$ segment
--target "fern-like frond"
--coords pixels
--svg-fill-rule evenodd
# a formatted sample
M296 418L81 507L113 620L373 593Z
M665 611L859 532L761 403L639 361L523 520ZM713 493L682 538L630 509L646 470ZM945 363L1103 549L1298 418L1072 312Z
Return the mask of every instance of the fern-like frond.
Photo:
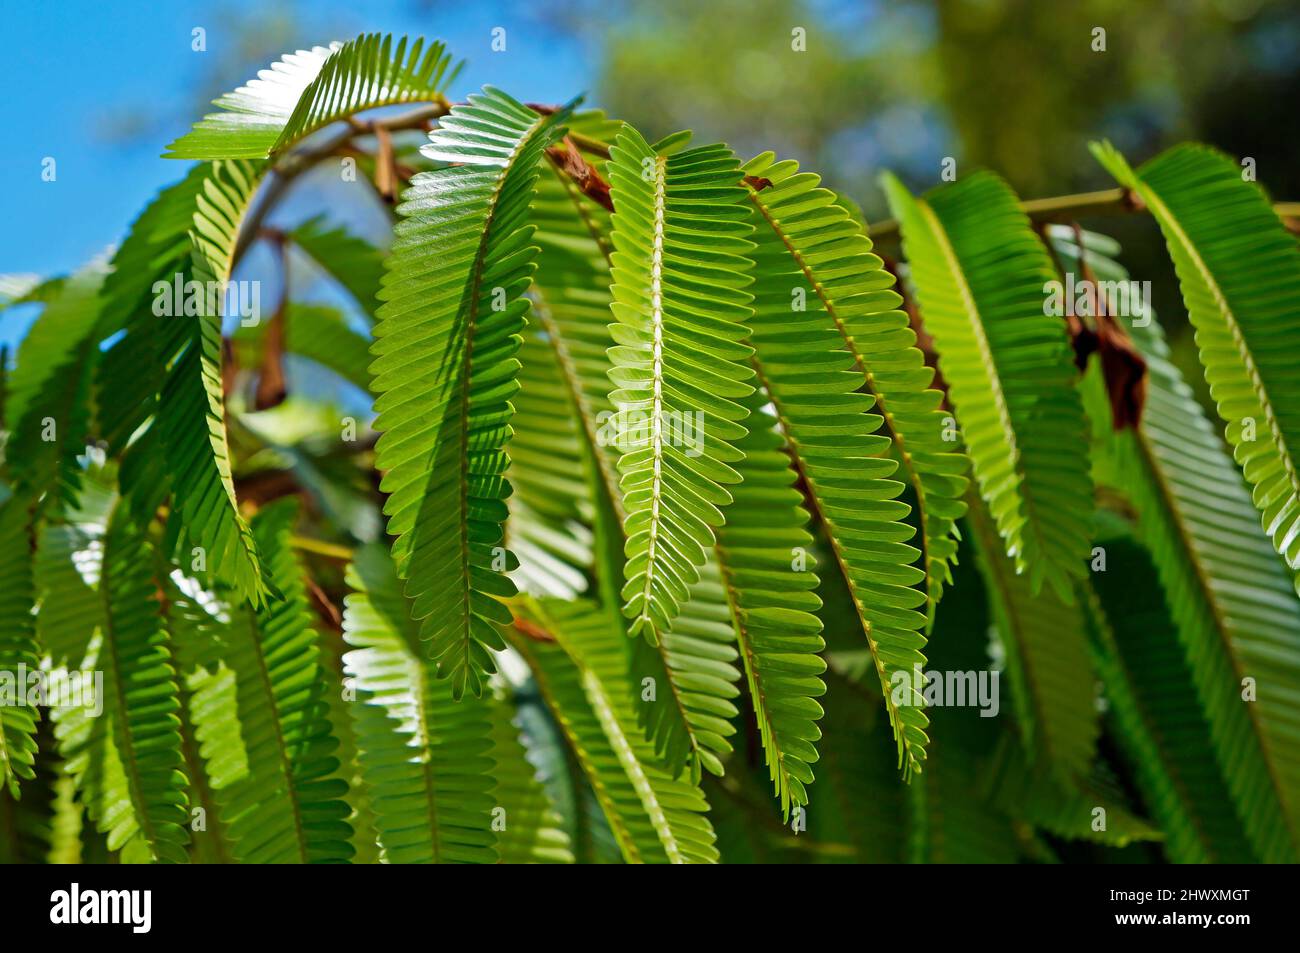
M1137 814L1125 799L1115 779L1101 763L1094 766L1089 776L1069 785L1063 784L1055 775L1030 768L1019 745L1006 738L990 763L986 783L989 796L1008 813L1056 836L1070 840L1088 840L1119 847L1142 841L1162 840L1161 832Z
M99 354L96 330L99 314L98 296L105 275L102 266L92 265L72 276L45 309L19 347L17 365L11 377L4 410L12 428L4 458L18 493L44 494L44 506L53 509L74 506L81 486L81 469L76 458L85 451L91 415L91 380Z
M737 731L732 722L738 711L733 701L739 694L736 644L731 609L714 551L710 552L697 581L689 588L687 602L655 645L638 638L630 644L628 696L637 700L637 715L659 755L675 776L685 766L693 782L699 784L702 769L719 776L725 772L722 759L733 751L729 737Z
M1212 397L1226 426L1226 436L1250 486L1266 532L1293 572L1300 573L1300 379L1295 372L1295 354L1300 345L1300 248L1274 211L1262 189L1231 158L1203 145L1185 144L1166 151L1134 171L1114 148L1107 143L1094 145L1094 154L1122 185L1134 190L1159 222L1175 266Z
M12 495L0 505L0 616L4 621L0 626L0 677L5 698L0 699L0 785L7 787L12 796L18 797L19 781L33 779L36 748L35 735L39 715L36 706L17 702L26 700L25 672L38 669L39 657L33 608L36 596L33 575L33 560L36 547L32 526L33 500Z
M381 844L388 861L396 863L491 863L497 860L493 829L491 701L486 698L453 699L450 682L437 678L431 662L419 655L419 631L387 553L376 547L365 547L359 551L347 577L353 592L347 597L344 621L346 642L353 648L344 656L345 671L358 695L351 705L363 778L368 788Z
M811 764L819 758L815 744L821 735L816 723L823 713L816 699L824 694L821 622L814 613L820 608L812 553L813 539L805 527L807 519L776 421L763 407L761 393L747 398L751 413L748 419L749 434L736 444L746 457L737 467L743 479L733 491L734 500L718 533L718 560L735 623L735 633L775 793L787 818L792 807L808 804L807 786L813 779Z
M100 329L107 346L97 368L95 385L98 432L112 454L121 453L133 436L154 414L168 355L163 353L168 334L160 334L154 304L158 299L157 282L171 285L177 276L190 270L196 201L217 167L198 164L180 181L161 191L139 215L111 260L111 271L105 279L100 300Z
M773 153L765 153L745 164L743 172L760 183L748 191L757 230L770 229L778 236L797 268L788 293L791 309L806 307L808 298L815 298L844 338L845 343L883 421L882 433L890 437L902 465L898 476L905 478L917 500L915 515L921 530L919 537L931 616L951 573L949 565L956 553L955 522L964 511L967 461L953 442L944 441L946 414L940 410L942 395L932 387L934 372L925 363L893 287L894 280L872 248L872 242L829 190L818 187L819 176L801 171L794 160L777 161Z
M1018 572L1026 572L1036 593L1045 579L1066 601L1073 599L1073 581L1084 577L1088 543L1091 487L1086 457L1086 430L1063 320L1045 313L1047 291L1055 276L1049 256L1009 188L992 173L980 172L937 188L916 200L892 175L884 177L884 187L896 217L902 223L903 241L926 329L932 335L978 484Z
M592 519L590 458L581 429L581 419L547 333L541 329L534 310L520 346L519 392L512 402L515 408L508 479L514 492L510 498L506 545L518 557L519 565L513 577L521 590L537 597L573 598L588 589L587 572L593 567L592 536L588 526Z
M709 806L698 786L685 777L674 778L659 765L652 746L642 739L633 705L627 694L629 641L611 630L608 613L587 603L548 603L538 619L560 641L546 641L510 632L512 644L528 662L547 705L551 708L593 789L621 851L629 863L679 863L718 862L713 828L705 815Z
M1135 534L1152 556L1210 732L1213 751L1256 854L1267 862L1295 861L1300 855L1300 700L1299 605L1289 575L1260 529L1247 485L1172 358L1156 316L1131 324L1131 336L1147 362L1147 398L1139 427L1110 435L1095 447L1099 478L1127 494L1137 514ZM1098 236L1086 235L1085 259L1101 281L1128 281L1128 273L1111 259L1117 247L1097 248ZM1064 259L1079 257L1073 236L1057 235L1056 247ZM1250 678L1260 689L1252 702L1242 698Z
M55 668L80 665L95 633L104 623L103 604L97 592L102 570L102 537L101 526L45 523L40 530L34 565L38 607L36 625L42 653Z
M291 53L258 74L258 78L215 101L222 111L206 116L191 132L171 144L163 157L179 159L260 159L279 154L313 132L357 112L388 105L419 102L445 102L442 92L460 72L442 43L402 37L395 42L391 35L363 34L351 41Z
M974 497L966 520L984 577L993 618L1005 655L1006 671L1023 746L1034 769L1052 768L1065 785L1087 775L1094 756L1100 727L1083 615L1077 601L1065 602L1052 588L1033 593L1027 576L1017 573L1012 559L1005 554L992 519L983 502Z
M619 457L626 448L620 440L620 424L607 394L615 325L608 325L609 218L604 210L577 192L567 180L558 175L545 179L534 206L542 252L534 287L538 302L539 333L545 334L547 348L521 352L536 365L523 373L533 378L558 372L571 414L579 424L581 460L568 462L571 473L580 469L587 477L590 516L594 529L594 566L602 607L609 615L611 631L628 629L628 621L617 608L624 602L624 572L630 524L625 524L624 489L618 478ZM716 570L716 551L710 549L678 617L653 645L642 639L632 649L630 694L639 701L636 715L673 774L687 767L696 783L703 769L722 774L722 758L730 752L738 674L726 593ZM595 123L598 133L607 124ZM575 509L586 512L576 499Z
M333 777L340 764L334 755L338 742L331 734L316 641L301 572L289 542L297 512L294 502L286 499L261 510L254 519L252 529L265 556L269 574L282 597L255 609L245 604L230 606L230 623L223 635L222 660L233 676L233 684L216 682L196 691L194 715L209 775L238 859L246 863L313 863L346 862L352 855L345 781Z
M922 767L927 723L918 694L908 691L899 705L892 690L896 672L910 673L923 663L924 639L926 591L917 587L927 576L915 564L922 552L907 543L916 533L905 521L910 507L897 499L904 485L892 478L899 466L890 456L890 437L877 433L884 419L872 412L875 398L863 390L866 381L848 340L818 294L808 294L801 300L793 291L808 288L808 277L779 233L769 226L756 231L753 342L756 352L753 361L804 484L809 506L824 528L834 558L822 572L832 571L844 581L878 676L898 748L900 765L908 776ZM859 320L869 321L868 313L889 313L897 302L892 293L872 298Z
M506 445L519 364L515 356L529 303L524 297L535 252L526 220L543 151L560 132L568 110L542 117L496 89L488 88L445 118L423 150L430 158L457 164L415 176L399 211L403 215L381 294L383 304L372 347L378 453L394 560L441 675L451 678L454 695L482 693L485 677L495 669L490 650L505 647L493 626L510 623L512 617L497 599L513 595L513 557L501 546L508 494Z
M971 743L969 727L980 715L971 709L942 708L932 711L932 746L927 759L925 775L909 789L908 860L912 863L977 864L1016 863L1019 855L1010 814L980 791L984 767L977 745Z
M255 606L264 602L269 592L252 533L238 510L230 467L230 446L226 439L225 400L221 385L221 322L239 228L264 169L247 163L214 163L195 196L188 269L161 281L196 282L184 296L186 312L174 314L149 332L161 341L160 364L166 369L156 413L167 477L174 496L173 532L183 532L192 568L230 586ZM174 289L169 289L174 311L183 303ZM103 399L115 399L101 380Z
M824 676L829 690L824 698L825 714L819 723L823 736L818 743L817 783L809 792L805 818L808 835L816 841L843 851L843 856L827 856L827 861L866 863L903 863L906 858L909 792L912 786L899 785L892 730L871 687L859 687L837 673L834 667ZM874 671L865 673L874 681Z
M726 146L708 146L665 155L657 154L634 129L625 126L611 152L609 175L615 210L611 237L613 336L610 401L617 407L614 427L626 520L625 614L632 622L628 633L655 642L670 626L695 583L731 496L723 487L740 479L731 466L742 458L732 445L747 432L739 423L747 414L739 401L752 393L744 322L750 316L749 233L738 161Z
M1098 598L1088 606L1095 653L1110 707L1120 731L1116 734L1141 782L1140 793L1166 835L1165 849L1173 863L1251 863L1256 861L1215 758L1205 756L1213 747L1208 723L1202 713L1191 676L1149 555L1131 539L1111 536L1100 541L1107 554L1107 571L1094 574L1093 587Z
M187 862L189 815L178 718L180 701L169 638L164 627L152 550L144 534L132 524L127 506L118 504L106 530L98 591L102 604L102 637L95 637L80 674L85 680L102 672L102 696L59 711L58 727L62 749L92 818L107 836L110 850L121 850L123 860L134 862Z
M495 699L492 707L493 775L496 782L493 826L497 833L497 849L501 863L529 863L568 864L574 862L569 839L529 757L514 721L515 707L509 698Z

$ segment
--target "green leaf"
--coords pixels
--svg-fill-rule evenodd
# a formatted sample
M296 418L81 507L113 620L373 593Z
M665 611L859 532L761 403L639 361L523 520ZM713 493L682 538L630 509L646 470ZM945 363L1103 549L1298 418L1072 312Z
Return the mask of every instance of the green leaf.
M102 563L102 526L47 523L40 528L34 566L38 610L36 623L41 649L56 668L66 665L77 666L82 660L96 631L104 625L103 604L97 591Z
M899 465L890 458L891 439L879 432L884 418L872 412L876 397L863 389L867 381L849 342L820 295L808 293L801 303L793 291L809 288L807 275L778 231L766 225L755 232L755 314L753 321L754 366L787 441L813 514L821 524L831 546L830 568L846 583L856 619L870 652L897 743L900 767L909 778L924 761L926 716L913 692L897 704L892 689L895 673L923 665L925 613L917 610L929 601L926 591L915 587L927 577L915 564L922 552L907 543L916 531L904 522L911 509L898 499L904 484L892 479ZM891 291L857 303L862 323L893 311L897 299ZM874 257L858 261L859 266L875 266L871 280L888 287L888 278ZM841 228L858 236L857 226L836 216ZM763 224L760 210L751 207L750 219ZM787 209L786 219L798 220L797 207ZM927 385L917 378L917 396Z
M18 796L19 781L33 779L36 748L35 733L39 714L35 705L19 704L19 692L26 693L26 681L18 679L21 671L37 671L39 658L34 619L32 613L35 597L32 565L35 548L32 525L33 500L11 496L0 505L0 613L5 621L0 628L0 691L6 696L0 700L0 785L6 786L14 798Z
M537 774L514 721L515 708L510 698L495 699L492 706L493 774L496 781L495 798L501 824L497 844L501 863L521 863L572 864L574 860L568 835Z
M612 308L614 316L610 400L619 411L611 422L619 459L627 541L623 612L632 622L629 633L655 643L677 615L700 571L731 496L722 486L740 480L732 465L742 458L732 445L747 432L739 423L747 413L738 402L752 393L744 321L750 316L748 233L738 162L725 146L708 146L664 156L655 154L636 130L625 126L612 150L609 172L613 201Z
M209 775L238 859L245 863L345 863L352 855L345 781L338 778L337 740L331 734L318 649L301 570L288 544L296 517L296 502L285 499L259 511L252 528L265 555L272 580L283 597L255 609L247 605L232 605L219 656L234 678L233 688L219 679L195 691L194 715Z
M1056 836L1070 840L1086 840L1121 847L1137 842L1161 840L1162 833L1135 813L1118 788L1118 784L1102 764L1095 765L1089 776L1071 785L1063 784L1055 775L1035 770L1027 763L1019 746L1007 739L995 755L986 782L991 796L1004 810Z
M127 508L120 504L111 516L104 538L102 573L97 589L102 602L103 634L95 637L79 673L83 679L102 673L102 715L90 705L59 709L57 719L61 748L92 819L108 837L109 850L121 850L123 861L186 863L189 817L179 726L180 699L169 639L163 624L152 550L145 536L131 522Z
M820 676L827 667L818 655L824 648L821 622L814 614L820 607L810 534L784 441L758 393L749 398L749 433L737 445L746 458L737 466L744 480L735 489L725 525L719 529L717 555L731 608L750 696L775 792L787 820L792 807L808 804L807 786L813 779L811 764L819 758L815 744L822 734L815 724L824 712L816 700L827 690Z
M1018 572L1026 572L1036 593L1045 579L1065 601L1073 599L1072 580L1084 578L1091 507L1079 505L1092 497L1086 458L1085 421L1074 378L1064 321L1045 313L1046 291L1055 274L1048 255L1008 187L992 173L980 172L935 189L915 200L895 177L885 175L883 183L893 211L902 224L903 240L925 325L938 346L940 370L947 384L978 484Z
M345 655L345 671L358 695L350 705L362 769L385 858L394 863L494 863L497 859L492 811L498 803L493 797L490 699L453 700L450 682L437 678L432 665L418 654L419 633L387 553L377 547L363 547L347 574L353 592L347 597L344 620L345 638L352 650Z
M1166 835L1165 849L1173 863L1251 863L1255 860L1216 760L1205 756L1213 747L1209 729L1150 557L1134 542L1119 536L1100 540L1107 557L1106 571L1092 574L1097 601L1090 612L1098 667L1119 730L1116 737L1134 765L1142 796Z
M1215 755L1257 855L1269 863L1300 858L1300 763L1294 757L1300 718L1300 652L1294 640L1300 629L1300 609L1290 577L1260 529L1245 481L1171 357L1155 315L1149 323L1133 323L1131 334L1147 363L1147 402L1138 429L1119 432L1098 444L1095 454L1101 479L1127 493L1137 514L1135 534L1151 554L1209 727ZM1127 281L1127 272L1093 247L1086 258L1100 281ZM1072 239L1056 241L1059 254L1075 259L1079 252ZM1242 698L1247 677L1259 688L1254 702Z
M539 614L540 623L558 642L526 637L510 629L511 643L529 664L546 703L555 716L591 784L625 859L630 863L717 863L718 857L713 829L705 815L709 807L700 788L686 777L675 778L659 765L651 745L642 739L627 691L629 641L610 629L607 613L588 604L551 602Z
M362 34L352 41L288 54L246 85L214 101L223 111L206 116L191 132L169 145L164 158L183 159L260 159L279 154L313 132L350 115L373 108L403 103L444 101L442 92L460 72L441 42L426 43L422 38L393 40L392 35Z
M520 430L530 407L535 425L540 422L539 402L546 402L551 414L572 414L581 427L578 459L568 456L558 438L560 426L554 421L538 436L521 435L524 446L537 445L533 459L551 455L539 475L521 476L520 494L543 505L536 484L566 491L568 520L590 511L594 539L569 548L583 559L571 565L579 573L592 564L610 631L627 631L627 620L622 614L626 536L623 494L616 471L621 447L608 391L613 326L609 325L609 215L575 190L569 179L555 170L544 179L533 209L542 251L533 291L538 300L538 347L524 346ZM703 769L720 774L730 747L738 671L727 597L709 553L679 615L653 646L641 639L632 649L629 667L630 693L640 699L636 715L673 775L688 767L696 784ZM581 114L576 124L592 134L608 135L612 132L598 114ZM552 382L529 398L528 384L544 377ZM580 472L586 476L585 492L573 478Z
M219 167L200 163L185 178L160 192L137 218L112 259L110 274L105 278L100 300L100 328L108 346L98 365L95 382L98 429L113 454L121 453L133 436L155 412L166 362L171 355L162 353L170 334L161 334L153 305L158 299L157 282L172 285L176 276L190 270L196 202ZM177 320L170 330L183 323Z
M1070 785L1088 774L1095 755L1100 727L1083 616L1077 601L1065 602L1052 588L1033 593L1028 578L1015 572L1013 561L1002 551L990 513L980 501L973 499L966 520L985 581L993 617L1005 655L1006 671L1027 760L1034 770L1049 768L1063 784Z
M1262 515L1262 526L1292 571L1300 572L1300 375L1296 375L1294 355L1300 341L1300 249L1257 184L1246 180L1241 167L1227 156L1207 147L1187 143L1164 152L1135 171L1108 142L1093 145L1094 155L1121 184L1135 191L1160 225L1176 269L1213 400L1226 425L1226 437L1252 489L1253 500Z
M399 212L403 214L381 296L384 301L372 346L378 456L394 559L440 675L451 678L454 696L482 693L485 677L496 669L490 651L504 646L494 626L511 623L510 614L498 600L516 592L507 574L514 560L501 544L509 487L504 479L512 397L518 389L516 356L529 302L524 298L535 253L526 219L543 151L559 134L568 110L541 117L498 90L489 88L449 114L424 150L428 157L458 164L414 177Z
M207 575L231 587L257 607L273 592L264 576L253 535L237 508L226 429L222 377L222 318L226 307L221 291L229 282L239 228L264 169L245 162L214 162L195 199L190 267L185 279L203 293L197 316L189 312L190 291L186 292L186 313L167 317L162 334L161 364L166 370L157 411L165 468L174 498L174 508L191 550L201 549ZM180 305L173 290L173 310Z
M99 313L99 295L104 276L103 268L92 264L69 279L21 343L5 408L12 430L4 457L18 493L45 494L44 504L54 509L74 506L81 487L81 468L76 458L85 452L91 416L91 378L99 354L95 332Z
M890 276L861 227L839 203L835 193L818 187L819 176L800 171L794 160L778 161L770 151L752 159L742 171L770 183L749 190L758 230L771 229L780 239L797 269L787 295L790 307L807 307L808 298L818 303L837 328L854 360L854 374L861 374L901 463L900 473L917 497L916 515L931 618L945 583L951 580L949 565L956 554L955 525L964 510L967 461L954 444L944 440L946 414L940 409L942 393L932 388L934 371L926 366Z

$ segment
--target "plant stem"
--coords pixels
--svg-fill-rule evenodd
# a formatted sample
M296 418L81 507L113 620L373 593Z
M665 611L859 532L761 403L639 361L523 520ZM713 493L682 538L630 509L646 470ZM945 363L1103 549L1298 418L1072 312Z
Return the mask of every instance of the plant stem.
M1034 223L1050 223L1071 221L1080 217L1118 215L1145 211L1145 205L1137 195L1127 188L1114 188L1105 190L1025 201L1021 203L1021 208ZM893 219L883 220L869 228L869 236L874 241L897 240L899 230L897 221ZM1300 219L1300 202L1280 202L1273 205L1279 217Z

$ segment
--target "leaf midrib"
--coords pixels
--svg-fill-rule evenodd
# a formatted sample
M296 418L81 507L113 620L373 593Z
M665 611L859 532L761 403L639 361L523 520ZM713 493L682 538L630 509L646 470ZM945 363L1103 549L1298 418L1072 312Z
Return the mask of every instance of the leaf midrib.
M933 556L930 544L928 506L924 505L927 494L903 433L899 428L895 417L878 386L874 375L863 358L854 338L838 313L838 308L800 252L760 198L760 194L750 186L748 193L751 200L785 247L815 291L828 315L833 321L874 399L889 432L891 440L898 450L918 501L917 507L919 538L927 581L924 593L932 611L934 601L929 583L933 578Z
M800 445L793 433L781 401L764 370L756 352L749 360L774 407L784 435L792 450L791 457L797 471L809 489L808 497L820 522L827 530L826 535L862 626L881 683L884 702L902 755L907 759L907 773L920 770L920 760L913 755L911 745L906 738L901 716L893 700L890 681L873 634L873 626L867 615L835 529L836 523L825 512L815 478L808 472Z
M462 576L461 653L468 670L471 666L470 659L474 637L472 631L472 582L469 547L469 431L470 393L473 375L473 355L475 335L478 328L479 309L486 258L496 219L501 194L520 153L549 117L540 114L517 140L502 166L502 171L495 184L484 217L484 227L475 256L470 282L471 291L467 319L464 366L459 380L459 459L460 477L458 489L461 570Z
M1159 221L1164 223L1213 298L1221 316L1228 328L1256 398L1259 402L1290 487L1292 499L1300 500L1300 479L1268 395L1266 387L1234 311L1212 272L1187 234L1159 194L1145 182L1139 179L1139 188L1143 198ZM1294 569L1300 562L1299 557L1295 563L1287 559L1288 566Z
M652 453L651 508L647 546L647 558L643 589L643 614L658 642L662 636L649 612L653 580L656 576L655 565L662 486L663 441L662 437L663 337L662 271L665 225L666 157L655 156L654 198L650 271L650 318L652 334L652 402L651 433Z

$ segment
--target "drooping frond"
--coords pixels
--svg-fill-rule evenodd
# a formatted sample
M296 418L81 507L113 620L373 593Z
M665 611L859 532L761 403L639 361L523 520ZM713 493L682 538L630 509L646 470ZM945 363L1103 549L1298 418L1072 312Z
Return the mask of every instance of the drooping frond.
M163 343L172 336L160 330L154 308L159 299L159 287L173 286L179 274L183 283L190 269L196 200L217 168L202 163L194 167L185 178L161 191L137 218L111 261L111 271L103 283L100 328L109 345L97 368L95 386L99 433L113 453L120 453L137 431L155 412L166 363L172 355L164 353ZM173 314L172 320L180 323L183 319Z
M497 860L492 810L498 803L493 797L490 698L453 699L450 682L437 678L431 662L419 655L419 634L389 557L380 547L363 547L347 573L353 592L347 597L344 624L346 641L353 649L344 656L345 671L357 695L351 709L363 778L367 786L381 846L392 863L491 863Z
M102 267L91 266L71 277L47 307L19 348L17 365L9 381L5 410L12 431L5 449L5 460L18 493L45 494L45 507L60 508L74 506L81 482L77 457L85 451L90 421L92 371L99 356L95 331L99 315L98 297L104 276Z
M1067 603L1050 588L1033 593L1027 576L1017 573L1013 562L1002 549L991 517L982 501L973 499L966 521L979 557L993 618L1005 655L1006 670L1022 741L1034 770L1052 769L1065 785L1087 775L1095 752L1100 726L1094 698L1094 684L1081 611L1077 601Z
M238 604L230 607L230 622L223 635L222 661L233 675L233 699L229 683L216 682L196 692L194 716L210 778L238 859L246 863L314 863L345 862L352 856L345 781L330 776L338 770L337 741L331 734L316 641L299 565L289 546L297 505L286 499L259 511L252 525L274 584L283 597L256 608ZM232 729L241 733L238 739L227 737ZM242 751L243 759L229 756Z
M580 194L568 177L548 165L541 178L532 213L540 252L533 287L539 302L534 310L539 329L555 353L550 362L561 371L607 494L612 497L611 505L621 508L622 500L617 475L617 448L610 438L613 408L609 401L609 349L614 343L610 332L609 213Z
M0 865L37 864L51 862L54 844L54 829L60 809L58 801L71 778L57 773L60 763L44 742L49 734L42 730L38 736L38 754L35 762L36 776L24 782L20 798L0 783Z
M37 607L36 627L42 654L50 659L54 668L80 665L95 633L104 624L103 603L97 591L102 572L102 526L47 523L41 527L34 561Z
M703 769L719 776L725 772L722 759L733 751L729 738L737 730L732 723L738 711L733 701L739 694L737 656L731 609L714 552L710 552L697 580L689 589L686 603L656 645L638 638L629 645L629 694L635 701L637 715L655 749L674 775L687 767L692 781L698 784Z
M110 850L121 850L124 861L185 863L189 820L178 717L180 703L169 638L164 628L151 547L143 533L132 524L127 506L118 505L106 529L98 591L102 604L102 637L96 637L79 675L83 680L102 674L102 687L95 684L93 693L70 699L79 704L59 711L59 734L63 750L91 817L108 837Z
M324 216L318 216L299 225L287 234L288 239L349 293L372 322L379 304L378 295L382 283L384 253L364 239L351 233L343 226L328 227Z
M615 343L609 318L609 215L577 190L560 174L544 177L533 210L542 251L534 284L539 332L536 347L525 342L521 415L528 409L523 402L545 400L550 414L567 413L576 424L577 460L547 449L553 455L545 470L565 467L570 479L522 477L521 495L538 496L528 485L543 482L551 491L566 490L572 510L589 515L593 528L591 546L581 549L592 565L611 630L627 630L628 622L621 612L627 539L623 489L618 478L618 459L625 447L618 437L620 424L608 396L610 349ZM727 600L715 566L706 561L678 618L653 646L643 640L632 649L630 693L638 700L637 717L674 774L688 767L696 783L703 769L722 774L722 758L729 752L738 674ZM590 134L611 135L612 129L598 115L582 114L575 123ZM545 388L528 399L528 381L549 380ZM689 440L704 437L702 428L681 432Z
M538 325L535 311L521 339L519 376L520 390L512 402L515 408L508 479L514 492L510 498L506 545L520 560L513 577L521 590L538 597L570 598L584 593L588 586L586 572L592 568L592 535L587 525L591 518L592 473L580 419L548 335Z
M843 578L878 676L898 748L900 765L908 776L920 769L924 756L926 718L915 692L904 692L899 703L892 692L896 672L910 673L924 663L922 630L926 624L927 592L915 587L925 581L925 572L913 565L922 554L908 543L916 531L904 522L910 508L897 499L904 486L892 478L899 466L890 456L891 440L878 432L884 418L872 412L875 398L863 389L866 380L848 341L820 296L807 293L802 299L792 291L808 288L808 277L776 230L768 226L756 231L753 342L756 352L753 363L785 437L812 510L825 530L833 559L823 570ZM892 293L873 298L868 312L890 312L897 302Z
M4 621L0 628L0 690L4 696L0 701L0 782L17 798L19 781L34 778L36 724L39 717L37 709L26 697L26 680L18 675L38 669L39 655L32 611L35 600L33 561L35 546L32 530L33 501L20 496L11 496L0 505L0 616Z
M495 670L489 649L504 647L493 624L510 624L511 617L498 600L515 592L507 575L513 559L501 544L509 488L504 478L512 396L518 388L516 353L529 302L524 298L535 253L526 219L543 150L559 133L568 110L541 117L498 90L489 88L454 110L431 136L424 154L456 165L415 176L399 210L403 217L388 265L372 353L379 442L377 448L395 563L440 673L451 678L454 695L481 694L485 676Z
M1072 600L1072 581L1084 577L1087 552L1091 493L1086 456L1086 431L1063 320L1046 313L1047 291L1055 276L1048 253L1031 228L1009 187L993 174L980 171L914 199L893 176L884 176L884 188L903 232L903 241L926 329L932 335L978 484L1018 572L1026 572L1036 593L1045 579L1063 599Z
M492 704L493 776L495 780L493 827L497 834L497 849L501 863L527 863L568 864L574 862L569 839L528 755L513 719L514 707L509 698L498 698Z
M1134 172L1114 148L1107 143L1094 145L1094 154L1121 184L1136 191L1160 225L1175 266L1213 400L1226 426L1226 437L1250 485L1265 531L1292 571L1300 573L1300 377L1295 374L1295 355L1300 345L1300 248L1274 211L1262 189L1230 158L1205 146L1185 144L1166 151Z
M666 155L657 154L634 129L625 126L611 152L609 175L615 210L611 237L613 338L610 399L617 409L614 426L626 519L625 615L632 621L628 634L656 642L686 602L731 497L724 486L738 482L734 442L744 436L745 409L737 402L752 393L746 344L751 262L744 257L750 246L738 161L726 146L708 146Z
M819 176L800 171L794 160L776 161L774 153L764 153L745 165L743 171L760 183L748 191L757 230L772 229L797 267L787 293L791 309L805 307L812 296L839 329L883 421L883 434L888 435L902 464L899 474L915 493L930 617L951 575L949 565L956 552L955 521L964 511L967 461L954 442L944 441L946 414L940 410L941 393L931 388L934 373L925 363L889 274L860 226L838 202L835 193L818 187Z
M709 807L700 789L686 777L674 778L659 765L651 744L643 739L626 688L628 677L627 654L631 646L609 629L608 613L581 602L548 604L540 620L559 641L545 641L511 632L511 642L529 664L546 704L551 708L590 783L625 859L630 863L705 863L718 861L712 827L705 814Z
M254 605L263 604L269 592L252 533L237 508L225 422L222 380L222 318L226 311L225 290L230 279L235 245L243 218L264 169L245 162L214 163L195 200L190 266L185 278L194 284L185 293L185 313L172 313L161 332L163 365L166 369L157 412L166 471L174 498L174 512L188 545L192 568L198 562L212 578L231 586ZM173 312L179 308L181 296L171 289Z
M1127 493L1137 514L1135 534L1151 554L1210 730L1214 753L1257 855L1269 863L1300 858L1300 761L1296 726L1300 724L1300 652L1294 635L1300 631L1300 606L1287 573L1261 532L1246 483L1175 364L1155 315L1130 323L1132 337L1147 363L1147 399L1139 427L1118 432L1098 444L1095 454L1101 479ZM1101 281L1128 281L1128 274L1109 257L1118 253L1116 246L1098 246L1098 236L1086 235L1085 260ZM1057 237L1056 246L1062 257L1077 258L1079 251L1072 238ZM1278 686L1246 702L1242 694L1251 684Z
M1093 587L1099 600L1089 607L1098 667L1109 704L1120 730L1117 734L1139 779L1143 798L1166 835L1165 849L1173 863L1251 863L1255 860L1216 760L1206 754L1214 748L1186 661L1149 555L1129 538L1114 537L1101 540L1107 555L1107 571L1093 574Z
M807 786L814 779L811 764L819 758L815 744L821 735L816 723L823 713L816 699L824 694L821 623L814 613L820 608L812 553L813 539L805 527L807 519L776 422L763 407L761 393L746 399L751 412L748 422L749 434L736 444L746 457L737 467L744 481L734 489L725 525L718 530L717 556L732 613L750 696L775 792L788 819L791 807L808 804Z
M394 42L392 35L362 34L352 41L288 54L246 85L214 101L222 111L206 116L192 131L170 145L163 157L179 159L260 159L279 154L313 132L357 112L388 105L421 102L445 102L442 93L459 72L442 43L404 37Z

